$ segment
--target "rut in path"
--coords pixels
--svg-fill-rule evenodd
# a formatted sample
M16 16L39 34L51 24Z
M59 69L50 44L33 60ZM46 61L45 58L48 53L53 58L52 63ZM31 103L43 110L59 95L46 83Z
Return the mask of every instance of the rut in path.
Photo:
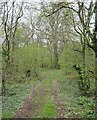
M66 107L63 102L61 98L58 94L58 85L56 80L53 81L52 90L52 94L54 98L55 104L56 102L57 114L58 112L57 118L67 118L67 114L66 116L67 111Z
M37 88L39 88L39 87L41 83L39 83L36 87L32 88L31 93L26 99L22 106L16 111L14 118L26 118L30 117L31 113L32 113L32 109L34 108L35 110L35 108L32 103L33 102L31 102L33 97L35 96ZM33 105L33 108L32 107Z

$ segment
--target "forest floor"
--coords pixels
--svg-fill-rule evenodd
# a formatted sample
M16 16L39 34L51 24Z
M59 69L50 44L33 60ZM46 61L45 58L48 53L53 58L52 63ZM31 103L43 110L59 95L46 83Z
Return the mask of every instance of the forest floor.
M17 87L17 91L18 90L15 96L11 97L10 97L6 100L5 98L5 103L3 109L3 118L44 118L75 118L85 116L86 112L90 110L87 110L87 106L83 106L82 103L79 106L80 96L78 86L76 82L77 82L77 77L75 73L70 75L71 74L67 75L65 73L60 70L45 70L45 73L44 71L42 72L43 76L43 80L36 83L33 84L35 84L34 87L31 83L23 85L21 88ZM86 103L92 100L90 99L92 98L84 98L86 101L87 99Z

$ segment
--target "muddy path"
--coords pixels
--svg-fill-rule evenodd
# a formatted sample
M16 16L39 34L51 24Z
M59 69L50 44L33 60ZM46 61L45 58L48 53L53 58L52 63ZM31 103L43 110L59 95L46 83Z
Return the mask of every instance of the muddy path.
M52 95L53 95L56 106L57 112L57 116L55 117L60 118L67 118L66 114L67 112L66 106L65 105L58 93L58 84L56 80L54 80L52 86Z

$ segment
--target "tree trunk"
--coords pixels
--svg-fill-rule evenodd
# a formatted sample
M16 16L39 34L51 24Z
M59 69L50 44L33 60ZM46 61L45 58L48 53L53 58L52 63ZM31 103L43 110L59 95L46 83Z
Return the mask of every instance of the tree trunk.
M54 67L57 68L58 68L59 65L58 64L59 61L58 56L58 49L57 51L58 47L57 49L58 45L57 47L57 41L54 45Z
M2 64L2 95L4 96L6 93L6 87L5 86L6 78L8 67L10 67L10 41L8 39L7 37L5 43L2 44L2 51L3 49L2 54L3 57L2 58L4 62L5 65ZM7 48L5 49L3 45L4 44L5 44ZM6 53L5 54L5 52L6 52ZM6 55L3 55L4 54Z
M6 93L5 80L5 76L6 72L5 74L3 70L2 71L2 95L3 97Z
M86 49L86 45L84 44L82 47L82 58L83 70L83 74L85 77L85 69L86 67L85 58L86 54L85 56Z
M50 58L51 64L51 68L53 68L53 64L52 53L50 53Z
M86 64L85 59L86 55L86 51L85 38L82 39L84 39L82 45L82 66L83 70L82 68L82 74L81 87L82 92L85 96L86 92L85 88L86 84Z
M4 64L6 64L6 66L2 68L2 95L4 96L6 93L6 85L5 87L6 79L8 74L8 70L10 66L9 61L8 61Z

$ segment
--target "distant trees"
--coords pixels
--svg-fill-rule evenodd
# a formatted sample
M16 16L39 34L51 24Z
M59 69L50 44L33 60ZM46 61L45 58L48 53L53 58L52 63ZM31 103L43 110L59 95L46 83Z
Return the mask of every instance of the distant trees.
M57 4L53 3L49 3L49 4L45 6L43 5L42 4L43 13L42 11L43 20L45 19L46 23L44 23L45 27L44 25L44 29L46 32L46 34L44 33L46 35L45 40L46 38L47 42L48 49L51 54L51 58L52 66L50 67L55 68L59 69L60 68L59 61L59 57L67 43L68 39L71 39L71 35L72 27L70 16L67 14L71 11L67 10L65 10L59 11L47 17L46 13L47 14L49 12L51 11L49 10L54 11L56 8ZM68 34L69 32L69 36Z
M46 6L42 6L44 5L42 4L39 6L43 9L38 9L35 7L33 7L33 4L28 4L27 9L27 13L28 13L25 18L26 18L26 20L29 25L29 30L31 36L30 40L33 42L37 42L39 46L43 47L47 46L48 50L50 54L51 62L51 68L60 68L59 61L59 57L61 53L66 45L66 43L68 40L68 39L72 38L71 32L72 30L72 26L70 16L68 16L68 12L69 14L70 10L64 10L53 15L48 17L48 18L46 17L45 12L48 12L50 10L49 7L53 10L55 9L56 4L52 3L51 3ZM33 19L36 13L37 13L37 17ZM69 36L68 34L69 31ZM35 12L36 10L37 12Z

